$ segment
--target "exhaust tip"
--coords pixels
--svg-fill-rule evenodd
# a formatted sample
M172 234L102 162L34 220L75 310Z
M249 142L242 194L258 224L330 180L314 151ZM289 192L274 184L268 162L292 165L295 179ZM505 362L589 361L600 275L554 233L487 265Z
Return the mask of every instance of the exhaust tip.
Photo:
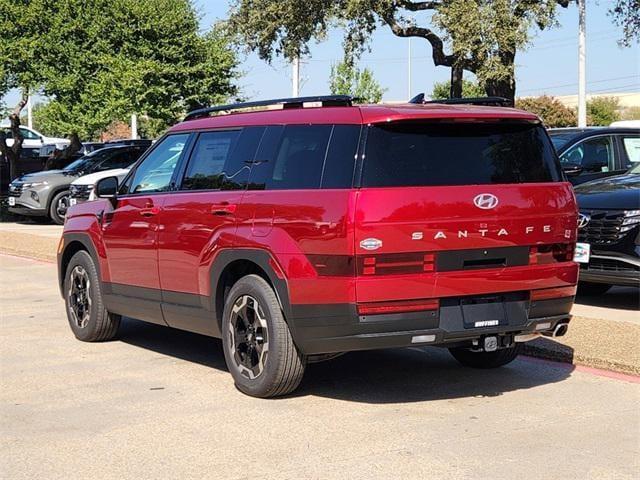
M561 323L557 325L556 326L553 333L553 337L559 337L563 336L567 333L568 329L568 324L566 323Z

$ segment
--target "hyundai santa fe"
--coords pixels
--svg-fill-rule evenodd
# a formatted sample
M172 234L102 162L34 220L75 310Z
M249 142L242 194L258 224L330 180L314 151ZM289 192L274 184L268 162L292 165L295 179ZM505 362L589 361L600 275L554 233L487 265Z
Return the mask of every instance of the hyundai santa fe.
M220 106L194 112L168 131L134 166L120 185L116 178L101 179L96 186L97 201L76 205L69 210L58 251L59 283L72 332L83 342L115 339L122 316L221 338L226 363L239 391L261 398L291 393L301 381L306 364L350 351L409 346L445 346L462 365L481 368L500 367L515 359L523 342L541 335L560 336L567 330L579 272L573 257L576 239L577 209L571 185L564 179L556 153L538 117L512 108L457 104L353 105L348 96L287 99Z

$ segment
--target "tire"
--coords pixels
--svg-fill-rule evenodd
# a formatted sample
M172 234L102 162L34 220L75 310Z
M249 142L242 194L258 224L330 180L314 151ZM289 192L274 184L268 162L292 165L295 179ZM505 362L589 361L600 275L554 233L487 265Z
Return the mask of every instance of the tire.
M605 294L612 286L612 285L601 283L579 282L577 294L581 295L590 296L595 296Z
M50 204L49 209L49 216L54 223L58 225L63 225L64 223L66 212L69 206L69 200L70 192L67 190L63 190L65 191L58 192L53 198Z
M226 297L222 323L222 337L225 360L236 386L241 392L254 397L265 398L285 395L295 390L302 379L306 364L305 359L295 345L274 291L264 279L256 275L247 275L234 284Z
M71 259L65 272L64 289L64 296L68 320L72 331L77 339L86 342L96 342L112 340L116 336L121 319L119 315L109 313L104 306L102 296L100 283L96 267L92 258L86 251L79 251ZM82 284L86 285L86 289L83 288Z
M462 365L474 368L487 369L501 367L513 361L521 353L522 347L522 343L516 343L512 346L507 348L497 350L493 352L476 352L466 348L450 348L449 350L452 356Z

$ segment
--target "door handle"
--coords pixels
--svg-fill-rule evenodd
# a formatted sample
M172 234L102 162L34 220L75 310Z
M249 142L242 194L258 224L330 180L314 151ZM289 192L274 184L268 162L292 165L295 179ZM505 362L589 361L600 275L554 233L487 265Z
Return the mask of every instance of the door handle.
M236 204L231 204L228 202L223 202L212 205L210 210L212 214L217 215L231 215L235 213L237 206Z
M147 207L149 208L144 208L140 209L139 213L143 216L148 217L154 216L160 213L160 207Z

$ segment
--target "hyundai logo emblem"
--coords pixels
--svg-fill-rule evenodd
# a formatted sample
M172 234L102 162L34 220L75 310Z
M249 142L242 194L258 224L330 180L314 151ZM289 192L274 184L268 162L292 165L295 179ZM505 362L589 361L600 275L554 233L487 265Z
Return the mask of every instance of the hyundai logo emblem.
M495 195L487 193L476 195L478 196L474 197L473 202L475 206L481 209L493 209L498 205L499 201Z
M579 213L578 220L578 228L583 228L587 226L587 225L590 221L590 215L582 213Z

